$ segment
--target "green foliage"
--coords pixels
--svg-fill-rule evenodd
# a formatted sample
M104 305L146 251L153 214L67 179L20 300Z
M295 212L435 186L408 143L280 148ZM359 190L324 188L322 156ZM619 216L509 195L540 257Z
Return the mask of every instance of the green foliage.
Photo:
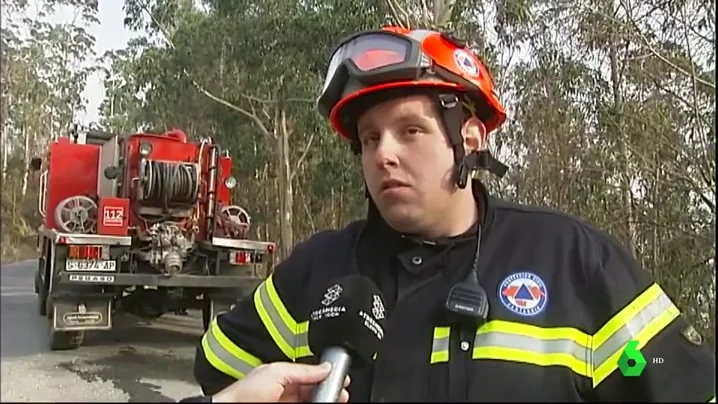
M36 209L37 191L27 169L30 158L44 153L49 139L63 132L76 115L84 109L85 103L81 95L88 77L95 68L90 64L94 39L87 31L87 25L96 22L97 0L53 0L33 2L34 10L24 1L3 2L2 52L0 57L2 92L2 152L1 159L3 192L2 197L2 259L19 258L33 253L32 245L36 243L33 233L39 224L39 214ZM56 24L47 22L47 17L60 7L72 7L77 16L75 24Z
M623 241L697 323L708 331L715 311L711 296L715 280L711 258L715 253L715 198L714 71L706 68L714 57L713 25L707 23L711 11L705 3L663 1L659 7L643 4L631 9L609 2L590 3L579 0L495 1L455 1L444 26L465 37L490 67L510 115L508 124L492 136L494 147L512 166L505 180L487 179L495 193L518 201L552 206L574 213L605 229ZM238 199L260 215L265 236L278 238L288 224L271 218L287 213L293 215L294 243L319 228L335 227L364 214L363 186L357 161L318 118L313 106L325 62L336 40L353 31L375 27L386 20L414 27L433 26L433 2L382 1L359 3L332 1L293 2L276 0L261 2L247 0L231 2L206 1L202 12L185 4L157 1L144 9L139 1L127 1L128 14L135 27L150 24L153 34L174 44L168 47L144 44L133 47L133 58L116 62L121 76L136 83L120 97L133 97L137 89L153 86L151 93L136 112L123 115L138 125L169 124L208 131L231 150L237 161L235 171L247 189ZM232 109L203 95L191 81L238 108ZM293 183L291 190L281 183L287 163ZM290 152L284 155L277 141L288 136ZM289 128L278 123L279 111L287 113ZM286 190L296 197L287 208ZM267 204L256 203L261 194Z
M365 214L364 187L357 159L319 116L314 105L330 51L339 39L357 30L376 28L386 21L418 27L441 26L463 36L489 67L509 115L508 123L489 137L494 151L511 166L505 179L484 178L493 193L515 201L552 206L580 216L619 238L657 279L706 336L713 339L715 311L715 42L714 5L701 0L651 0L634 4L583 0L442 0L349 2L337 0L248 0L218 1L126 0L126 25L146 34L102 58L107 94L101 107L103 127L120 132L179 127L194 137L210 136L230 151L240 185L233 198L252 213L256 238L278 241L285 255L295 243L320 229L338 227ZM33 41L21 41L12 25L3 25L3 66L4 104L21 105L5 113L16 157L23 161L26 148L40 148L45 137L25 137L59 130L82 104L78 94L88 70L59 68L64 54L80 61L92 42L81 27L55 27L33 24ZM84 2L89 19L97 3Z

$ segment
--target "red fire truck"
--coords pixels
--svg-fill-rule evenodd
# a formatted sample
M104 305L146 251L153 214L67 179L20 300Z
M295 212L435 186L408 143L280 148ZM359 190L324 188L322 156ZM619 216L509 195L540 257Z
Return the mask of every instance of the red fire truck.
M46 159L34 158L30 168L39 175L40 194L38 206L44 220L38 232L39 260L35 280L39 314L49 321L50 345L53 350L74 349L82 344L85 330L111 330L115 313L124 312L146 319L155 319L169 312L190 309L201 309L205 330L216 314L229 309L236 299L250 292L264 277L256 270L271 259L275 243L249 240L250 216L242 207L230 204L231 194L238 184L231 174L232 160L228 152L208 138L191 142L183 131L174 130L163 133L140 133L120 135L93 130L80 129L75 125L66 135L51 142Z

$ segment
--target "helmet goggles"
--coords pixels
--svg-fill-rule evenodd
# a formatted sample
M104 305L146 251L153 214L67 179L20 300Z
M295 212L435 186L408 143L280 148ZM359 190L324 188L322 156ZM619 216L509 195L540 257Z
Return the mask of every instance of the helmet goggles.
M345 96L360 90L381 84L393 82L417 80L427 75L427 71L432 65L431 59L423 54L420 42L406 36L389 31L378 30L358 33L344 40L335 50L328 66L322 90L318 102L318 108L325 117L329 117L333 109Z

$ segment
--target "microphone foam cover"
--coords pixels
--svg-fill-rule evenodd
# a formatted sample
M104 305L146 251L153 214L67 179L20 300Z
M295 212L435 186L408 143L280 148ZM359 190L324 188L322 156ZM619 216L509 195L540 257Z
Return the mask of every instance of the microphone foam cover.
M309 306L314 308L311 313L308 334L309 347L316 356L320 356L324 350L330 347L344 347L352 357L352 362L359 366L371 362L384 335L384 325L387 314L385 310L384 297L376 285L368 278L358 275L349 275L335 280L323 291L322 295L314 297Z

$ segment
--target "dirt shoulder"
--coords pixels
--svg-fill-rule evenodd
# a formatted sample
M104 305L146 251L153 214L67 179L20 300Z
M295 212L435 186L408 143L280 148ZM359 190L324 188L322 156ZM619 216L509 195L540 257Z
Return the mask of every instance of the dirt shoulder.
M36 246L34 242L28 242L17 243L7 242L10 240L3 240L2 255L0 258L0 264L5 265L10 264L15 262L27 260L36 258L37 256Z

